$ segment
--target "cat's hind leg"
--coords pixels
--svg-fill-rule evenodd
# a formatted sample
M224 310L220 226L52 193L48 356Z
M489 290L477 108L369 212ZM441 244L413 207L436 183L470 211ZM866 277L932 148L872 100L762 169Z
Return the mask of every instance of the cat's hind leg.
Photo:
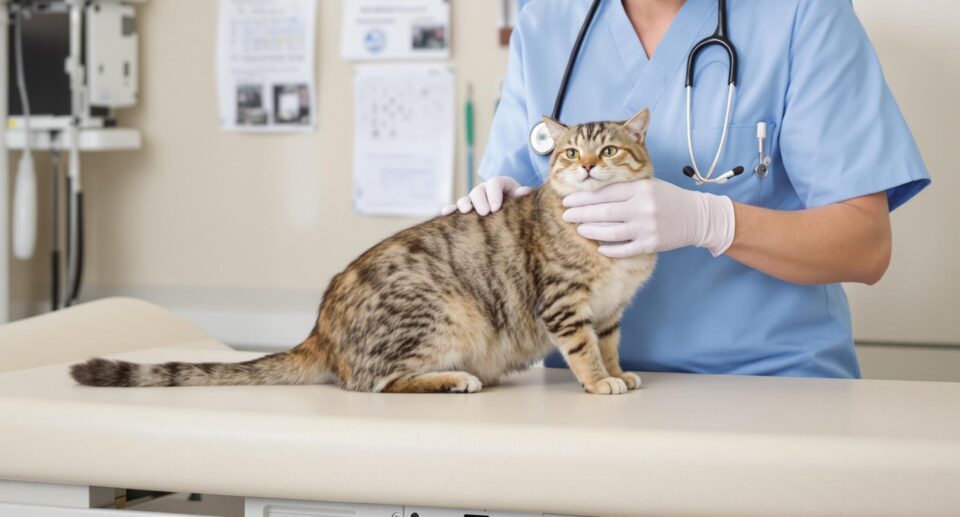
M382 392L395 393L473 393L479 391L482 387L481 381L475 376L466 372L454 371L446 372L433 372L403 375L392 381L384 388Z

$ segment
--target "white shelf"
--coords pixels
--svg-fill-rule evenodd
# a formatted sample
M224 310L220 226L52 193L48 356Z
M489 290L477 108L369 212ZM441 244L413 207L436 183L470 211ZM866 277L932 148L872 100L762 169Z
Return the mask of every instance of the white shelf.
M134 150L139 149L142 145L142 138L139 130L130 128L92 128L90 129L81 129L79 137L80 151L111 151ZM45 131L33 131L33 149L40 151L55 149L66 151L69 146L69 132L63 131L56 133L56 137L51 140L51 132ZM23 149L25 141L25 131L21 129L7 129L6 134L6 142L8 149L15 150Z

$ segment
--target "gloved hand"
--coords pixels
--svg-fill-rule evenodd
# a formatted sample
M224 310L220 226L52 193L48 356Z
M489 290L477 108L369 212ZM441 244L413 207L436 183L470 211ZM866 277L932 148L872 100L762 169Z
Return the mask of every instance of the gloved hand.
M684 189L656 178L630 182L614 184L593 192L577 192L564 197L563 204L568 207L563 216L564 221L579 223L578 232L586 238L601 241L598 252L612 258L624 258L643 254L667 251L687 246L706 247L715 257L723 254L734 241L735 219L733 202L727 197Z
M506 176L498 176L476 186L468 195L459 199L455 205L448 205L441 210L441 215L446 216L458 210L462 213L468 213L472 210L476 210L479 215L484 216L490 213L498 211L502 205L504 195L514 198L522 197L532 192L534 188L522 186L513 178Z

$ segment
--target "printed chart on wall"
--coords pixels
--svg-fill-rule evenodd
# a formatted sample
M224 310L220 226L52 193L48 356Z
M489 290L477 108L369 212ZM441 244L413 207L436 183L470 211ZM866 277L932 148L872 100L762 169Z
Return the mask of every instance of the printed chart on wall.
M449 22L450 12L449 0L345 0L341 30L341 52L343 59L351 61L370 60L447 58L450 54L449 48L450 28Z
M377 215L429 216L438 214L441 207L451 202L453 174L454 126L454 82L450 66L438 64L369 64L357 66L354 72L355 87L354 146L354 206L359 213Z
M316 0L219 0L218 57L217 62L220 123L223 129L242 131L304 131L313 129L316 120L315 61Z

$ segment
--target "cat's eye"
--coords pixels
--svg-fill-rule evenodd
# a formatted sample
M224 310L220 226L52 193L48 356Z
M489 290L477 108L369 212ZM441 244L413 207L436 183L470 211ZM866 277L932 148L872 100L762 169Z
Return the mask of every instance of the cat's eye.
M618 148L614 146L605 146L601 151L601 155L604 157L611 157L615 155L618 151Z
M580 155L579 151L577 149L569 148L570 149L566 149L565 154L566 158L571 159L571 160L578 159Z

